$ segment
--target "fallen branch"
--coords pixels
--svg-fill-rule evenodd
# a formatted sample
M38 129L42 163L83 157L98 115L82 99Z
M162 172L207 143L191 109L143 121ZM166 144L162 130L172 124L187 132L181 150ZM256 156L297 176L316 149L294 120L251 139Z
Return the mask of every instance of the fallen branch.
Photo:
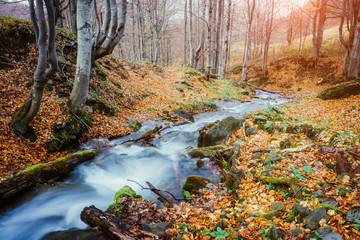
M62 179L78 165L95 157L98 151L99 150L89 150L81 152L72 154L58 159L52 162L47 163L43 164L38 164L19 172L12 178L0 183L0 203L6 202L10 199L16 197L39 184L45 183L51 180L58 180Z
M149 232L144 231L139 229L133 228L129 226L124 222L113 214L106 213L92 205L92 206L84 208L80 216L82 221L91 227L97 229L95 230L100 230L111 236L112 238L124 240L134 240L138 239L143 240L148 240L159 239L157 236Z
M155 187L149 182L145 181L145 182L149 187L150 188L146 188L142 186L142 185L137 182L133 180L127 179L127 181L133 182L140 186L141 188L141 190L149 190L153 192L154 193L160 197L158 199L162 202L167 201L165 202L172 203L171 199L170 197L163 194L163 192L169 194L172 198L178 202L183 201L187 201L190 199L182 198L180 199L175 197L173 193L170 192L165 190L159 189Z

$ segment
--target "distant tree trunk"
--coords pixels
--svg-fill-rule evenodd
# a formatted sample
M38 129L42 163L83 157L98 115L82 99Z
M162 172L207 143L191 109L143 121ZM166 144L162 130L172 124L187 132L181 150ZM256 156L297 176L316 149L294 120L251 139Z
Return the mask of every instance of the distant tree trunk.
M188 66L193 68L194 66L194 48L193 44L194 40L193 33L193 20L192 16L193 12L193 8L192 6L193 0L188 0L189 2L189 62Z
M351 80L359 77L360 49L360 11L359 9L360 5L359 1L355 2L352 6L348 6L346 1L344 1L343 8L343 12L341 16L341 20L339 30L341 43L345 46L346 50L344 61L344 72L347 80ZM345 40L343 33L343 27L345 19L347 19L348 25L349 35L348 40Z
M228 0L228 4L227 19L226 28L224 38L224 52L222 60L221 60L222 62L220 70L220 77L224 79L227 71L228 59L229 61L230 45L229 43L230 39L230 34L231 27L230 29L231 23L231 12L232 0Z
M187 58L187 24L188 26L187 21L187 0L185 0L184 15L184 28L183 45L183 67L186 67L187 65L187 60L186 62Z
M137 16L137 24L138 32L139 50L139 57L140 61L144 61L145 59L145 55L144 46L145 44L144 35L143 16L142 7L140 1L141 0L137 0L136 2Z
M211 53L212 47L212 40L211 42L212 34L212 18L213 6L213 2L212 0L208 0L208 15L207 34L207 56L205 74L208 80L211 73L211 61L212 51Z
M293 10L291 10L291 12L289 16L288 25L287 36L287 40L289 47L292 43L293 37L294 26L294 22L295 14ZM300 30L301 32L301 27ZM300 12L301 14L301 11Z
M201 25L202 32L200 42L198 47L196 51L196 54L195 59L197 60L199 59L198 69L203 72L205 71L205 58L204 53L205 39L206 29L206 25L204 22L205 17L206 19L207 1L208 0L202 0L202 16L203 22Z
M119 18L118 15L118 9L116 0L105 0L105 15L103 21L103 25L99 35L95 35L93 42L92 58L92 62L107 55L111 54L115 47L119 42L123 36L125 27L127 10L127 0L121 0L121 4Z
M76 73L75 77L74 86L71 93L69 101L69 105L72 113L77 115L81 113L85 105L87 99L89 84L91 65L92 39L93 32L92 31L90 14L91 0L77 0L77 19L78 45L77 58Z
M246 43L244 55L244 59L242 71L242 75L241 80L244 81L246 80L247 71L248 65L248 61L250 52L251 38L251 30L253 18L255 7L256 1L254 0L252 2L252 4L250 4L250 0L247 0L247 13L248 19L247 28Z
M39 53L37 66L33 76L34 82L25 102L17 113L12 117L11 125L16 135L24 135L28 130L30 123L39 111L44 88L49 78L53 76L57 70L57 58L55 44L55 17L53 5L51 0L44 0L48 15L48 26L49 30L48 41L47 38L47 29L42 0L36 0L36 11L35 13L34 0L29 0L30 13L36 38ZM47 64L49 64L49 68L46 70Z
M76 0L69 0L70 2L70 13L71 23L71 27L73 34L77 35L76 17L76 11L77 13L76 6ZM95 1L97 0L93 0Z
M217 74L219 74L219 70L221 62L222 48L222 42L223 28L223 24L224 6L224 0L219 0L218 7L217 27L216 42L216 46L215 63L215 67L214 72Z
M263 60L263 76L266 78L268 74L267 68L268 54L269 49L270 45L271 34L273 29L274 10L275 6L275 0L270 0L270 5L268 10L266 22L265 37L264 51Z
M59 0L54 0L53 3L54 8L55 12L55 18L56 26L60 27L64 27L63 26L62 11L61 6L63 2Z
M212 74L216 74L216 55L217 37L217 32L220 30L216 28L217 26L217 13L218 9L217 0L213 1L213 5L212 24L212 28L211 45L212 46L211 53L211 61L210 59L211 67L211 72Z
M316 5L315 7L317 8L313 18L313 60L316 61L321 54L321 51L323 39L324 25L325 27L327 9L328 1L329 0L318 0L316 1Z

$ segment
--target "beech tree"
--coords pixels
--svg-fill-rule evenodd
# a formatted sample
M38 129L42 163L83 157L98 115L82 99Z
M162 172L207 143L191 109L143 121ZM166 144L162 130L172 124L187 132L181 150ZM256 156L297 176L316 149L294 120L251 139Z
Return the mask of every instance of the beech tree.
M343 2L341 20L339 30L340 39L341 43L345 46L346 50L344 61L344 65L343 69L347 80L351 80L359 77L360 50L360 0L344 0ZM346 40L343 33L343 26L346 19L346 26L349 33L348 39Z
M88 93L90 74L91 66L92 44L92 38L93 32L92 32L90 12L91 4L91 0L77 0L77 22L78 44L76 72L74 84L69 100L69 105L72 113L77 114L81 113L85 105Z
M316 2L314 6L315 10L315 12L313 18L313 27L312 31L313 35L313 60L316 61L321 55L321 51L323 39L323 35L325 24L327 18L327 14L328 0L316 0Z
M246 0L246 5L247 9L246 13L247 21L246 42L244 56L241 80L244 81L246 80L247 71L249 55L250 54L251 38L251 33L252 23L254 15L255 6L256 4L256 0L252 0L252 4L250 1L251 0Z
M118 11L117 0L104 0L104 17L102 22L102 26L100 26L100 18L97 10L95 7L96 29L96 34L93 40L92 58L92 62L96 60L112 53L115 47L123 36L125 27L127 10L127 0L121 0L120 14Z
M34 0L29 0L29 5L31 20L32 22L38 48L38 60L36 69L33 78L34 81L27 98L25 102L17 113L13 117L11 123L14 132L17 136L26 134L30 127L29 125L40 109L40 104L42 99L44 87L49 79L51 77L57 72L57 58L55 44L55 15L52 0L36 0L36 8L35 5ZM47 12L47 24L46 21L44 10L44 2ZM49 30L47 35L47 25L48 25Z

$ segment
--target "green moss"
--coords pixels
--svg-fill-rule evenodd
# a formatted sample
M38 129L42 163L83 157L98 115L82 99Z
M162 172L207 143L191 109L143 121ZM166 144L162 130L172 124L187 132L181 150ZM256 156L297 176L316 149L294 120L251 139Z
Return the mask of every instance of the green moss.
M277 217L281 216L280 215L279 211L275 210L271 211L268 211L264 212L262 216L268 220L269 220L276 216Z
M107 208L106 212L110 212L115 213L119 212L122 205L121 197L122 195L126 195L132 198L142 198L142 196L137 194L131 187L127 186L125 186L116 192L115 194L113 203L109 205L108 210Z
M37 164L17 173L16 176L21 176L28 177L32 175L35 175L41 171L47 169L52 169L58 171L58 172L63 174L68 172L68 169L65 169L66 164L68 160L73 158L80 157L85 155L92 154L96 155L98 152L97 148L96 150L87 150L80 152L68 155L57 159L52 162L46 163Z
M191 194L197 194L201 188L203 188L209 183L215 183L214 181L200 176L189 176L186 180L185 184L183 185L182 190L184 190L190 193Z
M191 198L191 196L190 192L187 191L183 189L181 189L181 191L184 197L187 198Z
M48 165L43 163L39 164L37 164L30 167L17 173L16 176L27 176L32 175L36 173L45 169Z
M297 211L294 209L293 209L290 214L284 221L287 222L291 222L295 221L297 215Z
M208 157L215 156L216 152L220 150L226 150L228 147L221 145L215 145L217 146L202 147L196 148L192 147L188 147L187 150L190 150L190 156L195 158L196 157L203 158Z
M315 207L318 208L322 207L325 208L327 210L333 210L338 214L342 216L345 216L346 214L345 212L336 207L329 204L326 204L322 203L317 206Z
M359 79L357 80L351 81L341 84L331 87L319 93L317 97L323 100L335 99L348 97L348 96L360 94L360 83Z

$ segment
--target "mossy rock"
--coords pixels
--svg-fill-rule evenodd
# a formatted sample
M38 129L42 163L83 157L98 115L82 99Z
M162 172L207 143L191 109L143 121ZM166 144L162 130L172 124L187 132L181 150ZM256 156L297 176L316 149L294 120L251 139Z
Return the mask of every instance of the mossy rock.
M189 176L184 184L182 188L182 192L186 191L187 192L191 194L195 194L199 193L199 190L203 188L205 188L208 183L215 183L213 180L209 179L199 176Z
M269 164L267 163L274 164L281 161L283 158L279 155L274 152L269 152L271 153L268 153L265 155L266 159L265 158L264 164Z
M108 210L107 208L106 212L116 213L122 207L122 203L121 199L122 195L126 195L132 198L142 198L142 196L137 194L131 187L127 186L125 186L116 192L115 194L113 203L109 205Z
M260 78L251 78L247 81L248 83L249 84L250 84L254 86L259 87L263 86L266 82L265 83L264 79Z
M55 152L63 150L70 148L76 148L79 143L78 141L86 130L91 126L91 121L90 116L85 113L83 113L78 116L73 116L67 121L61 124L54 125L53 130L54 139L50 141L46 144L49 151L51 152Z
M274 217L279 217L281 216L279 212L280 211L274 210L270 211L268 211L264 212L262 216L268 220L270 220Z
M198 147L202 147L218 145L225 141L233 130L240 127L242 123L242 119L236 119L233 117L228 117L220 121L216 121L203 127L199 132L198 143Z
M295 148L301 145L301 138L297 135L291 135L287 137L280 141L280 149L282 149Z
M317 97L323 100L337 99L341 98L345 98L353 95L357 95L360 94L360 80L358 77L358 79L334 86L324 90L325 91L320 92Z
M126 119L126 121L131 127L134 132L140 131L139 130L142 126L142 124L138 121L134 119Z
M334 206L329 204L322 203L318 205L317 204L316 208L320 208L321 207L326 209L327 210L333 210L338 214L342 216L345 216L346 214L347 213Z
M186 149L190 150L189 155L194 158L201 158L210 157L214 157L217 151L219 151L228 149L228 147L223 145L218 145L214 146L204 147L197 148L189 147Z
M265 131L271 134L273 134L275 131L275 123L273 121L270 121L266 122L266 123L263 128L264 128Z

